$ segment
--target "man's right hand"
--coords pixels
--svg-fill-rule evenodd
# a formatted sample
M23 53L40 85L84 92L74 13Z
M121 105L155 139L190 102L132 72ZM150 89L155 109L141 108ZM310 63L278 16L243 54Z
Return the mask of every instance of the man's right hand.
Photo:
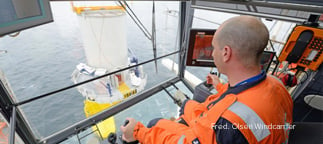
M216 85L220 83L220 79L214 74L211 74L209 73L206 78L207 80L207 84L212 84L215 89L216 87Z
M133 133L136 123L137 125L137 121L135 119L131 118L126 118L126 120L128 120L127 124L120 126L120 130L121 130L123 134L122 135L122 139L125 141L129 143L130 142L136 141L137 140L133 137Z

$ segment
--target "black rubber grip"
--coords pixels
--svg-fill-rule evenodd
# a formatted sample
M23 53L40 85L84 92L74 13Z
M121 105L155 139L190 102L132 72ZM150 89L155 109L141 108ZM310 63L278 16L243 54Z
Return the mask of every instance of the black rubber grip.
M116 144L117 137L115 133L111 132L108 137L108 142L112 144Z
M124 125L122 126L126 126L129 122L129 120L125 120Z
M302 32L299 36L294 47L287 57L286 60L291 63L296 63L301 57L304 51L306 50L307 46L310 42L311 41L314 34L313 31L309 30L306 30Z

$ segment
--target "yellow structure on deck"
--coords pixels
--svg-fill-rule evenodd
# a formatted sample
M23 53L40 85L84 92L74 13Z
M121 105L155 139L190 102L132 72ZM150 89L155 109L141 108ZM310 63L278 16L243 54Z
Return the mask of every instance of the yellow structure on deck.
M103 69L107 71L111 71L128 66L129 61L128 58L128 54L125 25L126 19L125 10L123 6L74 6L73 2L71 2L73 11L77 14L80 21L81 31L83 37L85 53L87 60L87 66L94 69L97 68ZM92 85L88 85L80 86L78 89L82 95L86 97L84 101L84 111L86 117L90 117L117 104L127 97L134 95L139 91L143 89L142 87L147 83L141 78L142 81L140 86L136 85L128 85L125 83L132 84L130 75L130 71L125 71L111 76L99 82L97 81L92 83ZM101 139L106 139L111 132L116 133L116 127L114 117L109 117L91 128ZM72 79L74 83L78 83L87 79L92 76L80 72L79 68L73 74ZM130 80L127 82L126 76Z
M111 117L97 124L97 128L96 126L91 127L94 132L95 130L97 135L103 137L101 138L106 139L109 135L111 132L115 133L116 129L114 117ZM86 117L89 117L106 109L111 107L120 102L121 101L117 101L112 103L101 104L87 99L84 102L84 110ZM118 90L124 95L124 98L128 97L131 95L135 94L136 90L130 90L130 88L125 84L127 83L121 83L119 86Z
M116 129L114 118L115 117L111 117L97 124L97 127L95 126L92 127L92 130L96 132L98 136L100 136L104 139L106 139L111 132L115 133ZM119 101L117 102L104 104L100 104L96 102L86 99L84 102L84 110L86 117L89 117L97 113L114 105L118 103L119 103ZM97 129L99 131L96 131Z
M125 9L121 6L84 6L76 7L78 6L73 6L73 3L72 5L73 11L77 13L77 14L81 14L83 11L88 10L123 10Z

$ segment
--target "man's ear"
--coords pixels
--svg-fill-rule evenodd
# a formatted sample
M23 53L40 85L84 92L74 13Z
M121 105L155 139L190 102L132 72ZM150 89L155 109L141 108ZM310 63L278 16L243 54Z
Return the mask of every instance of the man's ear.
M223 57L223 62L227 62L231 59L232 53L232 48L231 47L226 45L226 47L225 45L222 52L224 53L222 53Z

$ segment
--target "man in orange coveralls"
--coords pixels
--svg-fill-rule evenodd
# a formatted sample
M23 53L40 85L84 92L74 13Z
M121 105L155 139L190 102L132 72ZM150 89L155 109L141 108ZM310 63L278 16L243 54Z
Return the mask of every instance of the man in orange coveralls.
M183 103L180 112L180 116L176 121L172 121L165 119L155 119L148 124L148 128L141 123L132 118L126 118L130 122L125 126L121 126L122 136L125 141L129 142L137 140L141 143L146 144L173 144L182 143L189 144L236 143L287 143L289 131L291 129L293 104L291 97L283 85L273 77L261 71L260 62L261 55L268 42L269 36L268 30L263 23L254 17L248 16L238 16L225 21L218 29L213 38L212 45L214 48L212 55L219 72L225 74L228 78L228 84L221 84L216 76L212 75L208 75L207 79L208 83L212 83L219 93L209 96L203 103L199 103L193 100L188 100Z

